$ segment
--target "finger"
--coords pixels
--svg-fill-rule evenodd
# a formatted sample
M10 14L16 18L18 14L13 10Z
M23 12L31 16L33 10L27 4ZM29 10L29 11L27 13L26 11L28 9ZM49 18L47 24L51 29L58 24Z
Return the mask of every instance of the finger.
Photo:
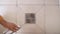
M19 30L19 28L15 27L13 27L14 32L15 31Z
M16 29L20 29L20 27L14 24L14 28Z
M15 33L19 28L13 27L12 29Z
M17 27L11 26L9 29L14 32L16 32L18 29L15 28Z
M16 24L13 24L14 27L19 28Z
M18 31L14 28L10 29L14 32Z

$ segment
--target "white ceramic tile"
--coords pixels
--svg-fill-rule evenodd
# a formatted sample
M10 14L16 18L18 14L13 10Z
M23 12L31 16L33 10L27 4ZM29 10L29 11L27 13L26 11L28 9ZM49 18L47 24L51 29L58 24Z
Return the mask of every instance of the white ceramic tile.
M58 5L59 0L45 0L46 5Z
M59 7L59 17L60 17L60 7ZM60 26L60 23L59 23L59 26ZM60 29L59 29L59 32L60 32ZM59 19L60 19L60 18ZM60 27L59 27L60 28Z
M43 4L43 1L45 0L18 0L18 4Z
M60 8L60 4L59 3L58 8Z
M36 29L34 26L34 25L31 24L29 25L29 24L28 25L25 25L25 13L36 13L36 24L37 24L37 27L41 28L41 31L44 32L44 6L42 7L41 6L32 6L31 4L30 6L24 6L22 5L22 6L19 6L19 8L18 7L17 24L22 25L22 26L25 26L23 27L24 32L29 32L29 31L32 32L32 31L29 30L32 28L33 29L35 28ZM40 30L38 30L38 33ZM31 27L31 26L33 26ZM40 16L39 16L40 15ZM31 28L30 27L31 27ZM32 27L33 27L33 28ZM27 30L26 30L27 29ZM34 32L35 32L35 31Z
M19 5L18 8L19 6L19 10L25 13L36 13L40 11L44 6L42 5Z
M0 0L0 5L10 4L13 5L11 4L16 4L16 0Z
M16 34L40 34L42 33L31 32L23 32L19 33Z
M2 6L0 7L5 9L1 10L1 11L5 12L3 13L3 17L6 18L4 19L11 22L15 22L16 24L16 13L17 9L16 6Z
M37 11L36 18L36 23L41 29L43 34L44 34L45 30L45 21L43 20L45 20L44 16L45 18L44 13L44 8L45 7L41 8L41 11L40 9L38 13Z
M51 32L47 32L46 34L60 34L60 33L56 33L55 31L55 33Z
M17 15L18 19L17 21L21 23L21 22L24 23L25 23L25 13L37 13L41 11L39 10L42 10L44 6L32 6L34 5L27 6L23 5L25 6L21 5L23 6L19 6L18 11L18 17Z
M60 0L59 1L59 6L60 4Z
M59 18L60 18L59 15L60 14L58 10L58 6L46 6L46 32L56 33L54 32L59 33L59 29L60 31L59 26L59 21L60 23Z

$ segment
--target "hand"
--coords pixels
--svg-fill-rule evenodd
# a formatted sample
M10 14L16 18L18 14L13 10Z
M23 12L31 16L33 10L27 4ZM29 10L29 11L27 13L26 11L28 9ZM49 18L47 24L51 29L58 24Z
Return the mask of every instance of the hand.
M10 30L14 31L15 33L19 28L16 24L8 22L6 20L5 21L1 15L0 18L0 24L9 29Z
M9 23L5 23L5 25L2 25L5 27L14 32L15 32L19 29L20 29L16 24L8 22Z

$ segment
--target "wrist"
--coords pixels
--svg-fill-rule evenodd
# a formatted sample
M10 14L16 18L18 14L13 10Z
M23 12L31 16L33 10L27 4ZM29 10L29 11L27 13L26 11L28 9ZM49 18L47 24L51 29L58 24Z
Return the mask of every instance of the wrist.
M3 20L3 22L2 20L0 24L2 25L6 25L7 23L7 21Z
M0 24L4 24L8 22L4 20L2 16L0 16Z
M0 25L4 20L2 16L1 15L0 18Z

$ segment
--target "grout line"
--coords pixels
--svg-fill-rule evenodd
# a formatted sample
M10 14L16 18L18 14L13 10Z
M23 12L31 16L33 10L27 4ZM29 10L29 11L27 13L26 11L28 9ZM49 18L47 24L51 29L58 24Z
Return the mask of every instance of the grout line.
M30 6L30 5L35 6L40 6L41 5L46 6L44 5L49 6L60 6L59 4L19 4L20 5L24 5L25 7L25 5ZM0 4L0 6L17 6L19 5L18 4Z
M35 12L36 14L45 6L40 6L42 7L37 11Z
M58 1L58 9L59 7L59 0Z
M18 0L16 0L16 7L18 7Z
M44 1L44 6L45 4L44 8L44 34L46 34L46 24L45 26L46 22L46 4L45 2L47 1L45 0ZM53 5L47 5L48 6L53 6ZM55 6L56 6L55 4L54 7Z
M17 22L18 17L17 16L18 11L16 9L16 25L18 21ZM16 1L16 5L15 5L18 10L18 7L17 0ZM17 34L16 32L15 34Z
M44 3L40 4L17 4L20 5L44 5L42 4L49 5L59 5L57 4L45 4L46 0Z
M46 7L45 5L44 12L44 26L45 34L46 34Z

